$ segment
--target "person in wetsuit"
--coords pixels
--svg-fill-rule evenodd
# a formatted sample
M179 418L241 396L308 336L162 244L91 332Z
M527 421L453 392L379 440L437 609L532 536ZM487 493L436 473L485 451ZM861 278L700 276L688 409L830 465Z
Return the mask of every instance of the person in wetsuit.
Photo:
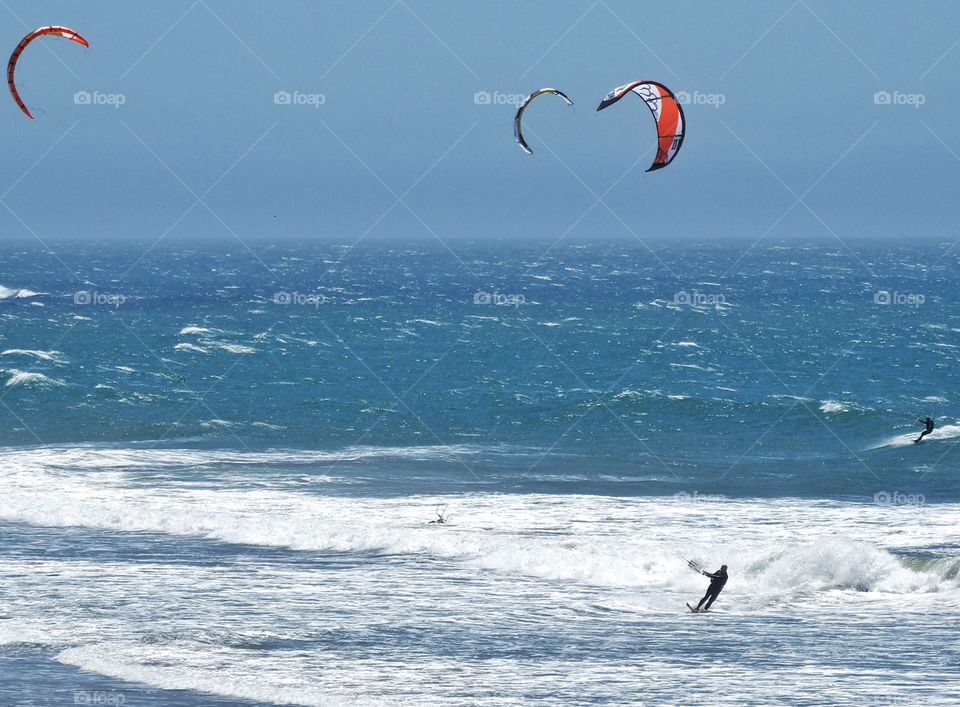
M727 569L727 565L723 564L717 572L709 573L704 570L700 573L711 579L709 586L704 596L697 605L696 610L698 613L703 605L703 611L708 611L722 590L728 578Z
M914 440L914 443L917 444L921 442L924 436L928 435L934 430L935 426L934 420L928 416L924 419L918 418L918 422L924 424L925 428L918 438Z

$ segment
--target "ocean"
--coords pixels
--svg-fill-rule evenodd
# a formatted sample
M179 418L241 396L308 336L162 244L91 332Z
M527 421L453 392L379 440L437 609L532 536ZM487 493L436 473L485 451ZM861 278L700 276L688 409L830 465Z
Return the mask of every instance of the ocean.
M960 254L949 243L725 241L656 243L597 241L282 243L188 240L0 244L0 646L0 704L251 705L960 704L960 474L957 467L960 432ZM730 580L709 614L689 613L708 585L686 562L729 566ZM913 445L927 414L937 422L934 434Z

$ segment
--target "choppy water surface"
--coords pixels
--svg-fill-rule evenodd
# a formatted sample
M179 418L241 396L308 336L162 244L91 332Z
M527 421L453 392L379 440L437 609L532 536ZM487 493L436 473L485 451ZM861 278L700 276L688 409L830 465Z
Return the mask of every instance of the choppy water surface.
M955 450L960 316L956 257L921 266L912 252L872 244L853 255L828 245L760 245L739 261L743 247L704 245L658 249L608 243L547 247L461 244L454 254L434 247L258 246L252 256L217 245L162 245L141 260L138 246L72 247L52 255L5 244L0 296L0 523L0 672L0 701L36 705L97 699L132 704L517 704L686 703L697 692L720 704L909 704L960 701L955 626L960 610L960 495ZM684 607L706 588L683 559L730 566L731 579L711 615L690 615ZM935 417L938 430L918 447L916 415ZM448 525L429 525L437 507L447 506Z

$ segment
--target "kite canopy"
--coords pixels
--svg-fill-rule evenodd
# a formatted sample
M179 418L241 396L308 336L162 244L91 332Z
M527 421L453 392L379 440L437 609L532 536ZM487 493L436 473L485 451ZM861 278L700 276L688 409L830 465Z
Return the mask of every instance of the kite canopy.
M573 106L573 102L562 92L557 89L551 88L542 88L527 96L520 105L516 113L514 124L514 128L515 140L528 155L532 155L533 151L529 147L523 137L521 121L523 112L531 101L542 94L549 93L555 94L559 96L565 101L568 106Z
M17 104L28 118L33 119L32 115L21 98L14 81L14 76L17 63L24 49L34 40L42 36L51 35L59 36L78 43L85 47L89 47L89 43L80 34L73 30L62 26L47 26L38 29L28 34L17 46L10 57L7 74L9 90Z
M636 81L617 88L607 94L598 106L597 111L602 110L615 103L632 91L645 102L654 117L658 135L658 149L653 163L647 172L663 168L670 164L682 146L685 132L685 121L682 108L671 90L656 81Z

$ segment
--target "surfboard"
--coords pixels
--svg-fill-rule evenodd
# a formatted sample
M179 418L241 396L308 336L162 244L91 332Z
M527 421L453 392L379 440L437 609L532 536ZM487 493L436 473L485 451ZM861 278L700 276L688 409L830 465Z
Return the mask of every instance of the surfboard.
M688 603L686 603L686 605L690 610L691 612L695 613L699 613L698 609L697 609L693 607Z

